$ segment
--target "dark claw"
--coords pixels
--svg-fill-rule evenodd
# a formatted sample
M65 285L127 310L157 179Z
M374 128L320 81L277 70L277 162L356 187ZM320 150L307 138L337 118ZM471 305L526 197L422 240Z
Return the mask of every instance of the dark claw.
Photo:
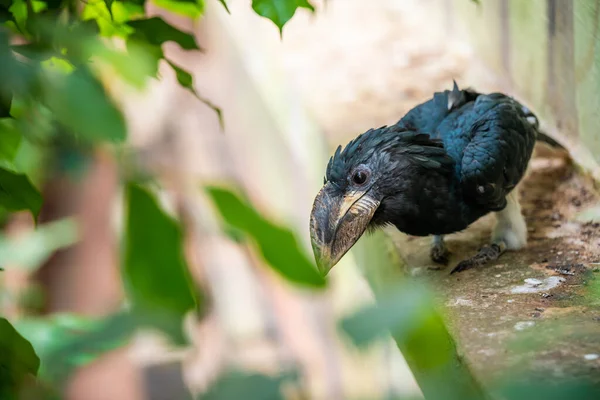
M491 244L480 249L476 255L471 258L462 261L452 270L450 274L452 274L476 267L484 265L490 261L496 260L503 253L502 249L499 245L495 244Z
M466 270L474 267L475 265L471 258L460 262L458 264L451 272L450 274L452 274Z
M431 260L435 262L440 264L447 265L449 260L450 253L444 244L438 245L440 244L434 244L431 248L430 252L430 256Z

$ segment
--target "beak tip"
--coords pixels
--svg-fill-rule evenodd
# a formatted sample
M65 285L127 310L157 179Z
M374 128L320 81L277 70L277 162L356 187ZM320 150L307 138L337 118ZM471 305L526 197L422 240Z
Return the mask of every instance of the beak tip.
M313 240L312 246L317 268L320 274L324 277L327 275L331 267L328 257L324 255L322 250L322 246L317 243Z
M331 263L327 260L321 259L317 259L317 266L318 270L321 275L321 276L326 277L331 269Z

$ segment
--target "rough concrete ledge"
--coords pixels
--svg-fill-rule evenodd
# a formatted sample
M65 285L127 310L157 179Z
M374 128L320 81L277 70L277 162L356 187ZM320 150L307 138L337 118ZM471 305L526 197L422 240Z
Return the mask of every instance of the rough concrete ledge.
M444 307L449 331L480 382L488 383L506 377L507 372L516 376L530 375L554 381L561 378L590 378L600 383L600 286L595 282L600 276L600 222L580 219L583 210L598 204L599 199L591 180L577 173L574 167L561 156L552 153L539 145L528 176L519 188L523 210L528 225L529 241L527 248L521 251L506 253L496 262L480 269L449 275L452 266L475 252L489 239L494 220L492 215L486 216L463 232L448 236L447 241L452 257L448 268L439 270L429 259L429 238L410 237L394 231L389 232L399 254L405 261L410 274L431 284L439 302Z

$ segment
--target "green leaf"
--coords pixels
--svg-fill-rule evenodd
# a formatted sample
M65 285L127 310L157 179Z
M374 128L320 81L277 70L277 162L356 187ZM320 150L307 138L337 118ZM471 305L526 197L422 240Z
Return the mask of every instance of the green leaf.
M64 219L41 225L26 235L21 235L15 239L10 239L0 235L0 266L15 265L30 271L37 269L45 261L57 250L74 244L77 240L77 229L76 222L71 219Z
M219 123L222 128L223 126L222 110L207 99L199 95L194 86L193 77L190 73L186 71L169 60L166 60L171 67L172 67L176 74L177 79L180 85L189 90L198 99L213 110L217 115Z
M153 45L159 46L166 42L171 41L175 42L180 45L183 49L190 50L200 50L193 35L183 32L169 24L159 17L148 18L150 19L137 20L128 22L129 26L135 29L135 33L131 37L137 40L145 41Z
M13 20L14 20L17 27L21 30L24 30L28 15L27 4L25 0L14 0L11 5L9 9L13 16Z
M371 344L374 340L383 337L392 332L395 338L406 337L414 328L423 324L429 316L428 309L428 295L424 288L411 283L396 286L378 300L376 305L369 306L342 320L341 327L351 338L356 346L361 347Z
M146 60L147 69L143 72L149 76L155 78L159 78L158 74L159 62L163 59L164 55L161 46L149 44L148 42L129 39L127 42L127 51L131 58L135 60L136 59Z
M9 34L4 29L0 29L0 77L2 77L2 85L0 85L0 95L6 104L8 98L15 98L13 97L25 93L29 95L36 94L33 91L33 86L36 79L36 65L32 63L26 63L18 61L15 57L9 44L10 40Z
M129 40L127 43L127 51L125 52L114 50L101 45L97 47L93 54L94 60L98 60L105 65L111 68L127 82L136 88L141 89L145 87L149 77L157 77L158 71L158 64L163 56L162 50L158 46L154 46L146 44L141 45L135 41Z
M183 251L183 236L179 224L165 213L159 206L153 196L146 190L134 183L128 183L126 189L126 205L127 213L123 270L126 290L136 312L146 316L156 316L155 320L146 322L166 330L177 343L184 343L184 337L181 327L183 315L192 310L198 310L200 292L194 287Z
M37 189L32 185L29 179L26 175L17 173L4 168L0 167L0 205L9 211L14 211L29 210L36 220L41 208L43 200L41 195Z
M51 57L41 62L40 64L46 71L59 73L65 75L72 73L75 69L74 65L68 61L62 58L51 56Z
M67 75L59 74L48 75L47 83L44 88L45 92L44 100L47 106L54 114L57 120L74 132L89 140L106 140L118 142L123 141L126 136L126 128L123 116L106 93L100 82L84 66L80 66L72 73Z
M4 318L0 318L0 398L5 399L17 398L17 394L28 376L36 376L40 365L40 360L36 354L32 345Z
M226 2L226 0L218 0L223 6L227 12L228 13L230 13L230 11Z
M126 2L121 1L113 0L112 8L113 18L115 22L121 23L125 23L131 20L145 17L144 2L140 2L138 5L136 2L124 1Z
M116 349L126 344L135 330L137 321L134 316L127 313L117 313L102 319L92 319L81 316L66 314L55 314L50 317L42 318L27 318L17 321L14 326L39 349L41 361L40 376L56 384L62 384L73 370L90 363L106 352Z
M36 61L43 61L57 55L56 51L48 46L42 43L24 43L26 44L12 45L11 48L14 52L22 56L30 59Z
M133 32L133 29L125 24L133 15L143 15L143 11L141 7L134 4L128 3L129 5L125 6L120 2L109 0L88 0L85 5L81 14L82 21L95 21L102 36L110 37L115 36L124 38Z
M14 159L21 142L22 137L18 129L14 120L6 118L7 119L0 119L0 161L5 161L12 162Z
M108 12L109 13L111 18L113 18L112 6L114 2L114 0L103 0L106 6L106 8Z
M0 94L0 118L3 118L10 117L10 112L12 100L12 96L8 97L9 96L1 96Z
M4 24L6 22L11 21L13 20L13 16L11 12L10 12L8 8L10 3L6 4L0 4L0 24Z
M172 12L192 18L196 18L203 14L204 10L204 0L154 0L153 2L160 7Z
M314 12L314 7L306 0L252 0L252 9L259 15L269 19L274 22L279 29L281 35L282 33L283 26L292 18L295 13L297 8L302 7Z
M272 268L290 281L314 287L325 287L326 281L318 272L315 266L301 249L292 231L286 228L276 225L263 217L247 203L227 189L215 187L208 187L207 191L222 217L227 224L251 237L267 262Z
M260 374L256 374L240 371L229 371L224 374L211 386L207 392L199 396L197 400L231 400L248 399L283 400L286 398L281 391L282 382L283 383L290 378L286 376L273 377Z

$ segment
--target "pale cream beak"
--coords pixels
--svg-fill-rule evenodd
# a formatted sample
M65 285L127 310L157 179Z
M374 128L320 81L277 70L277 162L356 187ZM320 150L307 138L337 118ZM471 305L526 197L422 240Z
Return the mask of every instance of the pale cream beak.
M327 275L330 270L356 242L362 236L379 205L378 201L371 196L368 191L354 191L341 194L337 194L335 188L328 182L316 196L311 215L310 230L312 246L319 269L323 275Z

